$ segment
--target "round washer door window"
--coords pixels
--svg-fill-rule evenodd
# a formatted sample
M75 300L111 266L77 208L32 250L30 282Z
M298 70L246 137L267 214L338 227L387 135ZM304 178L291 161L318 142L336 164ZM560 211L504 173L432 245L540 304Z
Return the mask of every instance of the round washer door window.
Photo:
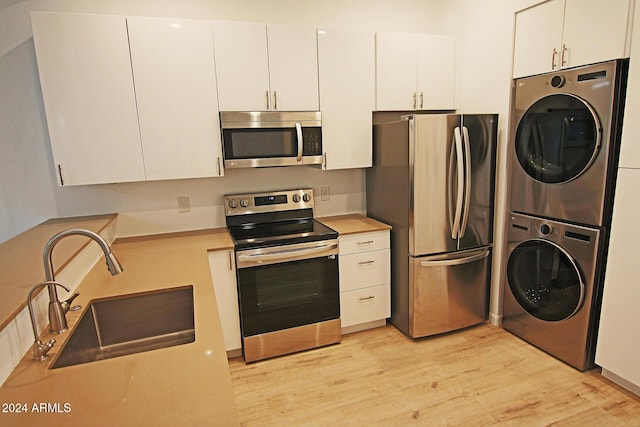
M558 321L567 319L574 315L581 307L584 297L584 283L578 267L566 251L555 244L545 240L536 239L523 242L516 246L509 257L507 268L508 282L512 293L520 305L530 314L542 320L549 321Z
M543 98L534 103L523 115L518 125L515 138L516 156L524 171L535 180L545 183L562 183L575 179L589 167L595 158L601 145L601 127L596 113L587 103L575 96L567 94L555 94Z

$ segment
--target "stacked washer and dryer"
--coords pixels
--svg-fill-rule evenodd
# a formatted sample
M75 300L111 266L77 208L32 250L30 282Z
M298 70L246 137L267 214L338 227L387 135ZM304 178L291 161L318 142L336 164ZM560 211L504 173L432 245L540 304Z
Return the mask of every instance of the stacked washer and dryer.
M617 60L514 80L510 143L513 149L510 210L507 234L508 242L503 307L503 327L537 347L580 370L593 368L606 254L610 227L621 131L628 60Z

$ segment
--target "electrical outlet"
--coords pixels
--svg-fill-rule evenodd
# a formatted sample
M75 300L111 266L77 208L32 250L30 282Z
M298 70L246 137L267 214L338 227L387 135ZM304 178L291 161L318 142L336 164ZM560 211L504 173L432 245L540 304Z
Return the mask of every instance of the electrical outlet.
M188 196L181 196L177 198L178 202L178 212L181 213L186 213L190 212L190 200Z
M326 201L330 200L330 187L326 186L328 187L321 187L321 199L322 201Z

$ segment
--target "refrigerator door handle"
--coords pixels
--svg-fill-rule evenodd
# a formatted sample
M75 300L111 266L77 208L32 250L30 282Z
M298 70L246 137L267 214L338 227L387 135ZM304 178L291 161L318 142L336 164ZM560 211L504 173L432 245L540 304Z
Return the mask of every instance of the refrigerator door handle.
M449 266L453 266L462 265L470 263L481 260L489 256L490 250L488 249L480 253L465 257L459 258L439 260L425 261L420 261L420 266L425 268L430 267Z
M456 127L454 130L454 141L456 153L457 188L456 195L456 204L451 233L452 239L458 239L460 234L462 214L464 191L464 176L465 172L463 168L464 165L462 139L460 127Z
M464 199L462 211L462 217L459 235L459 237L464 236L468 222L470 206L471 186L471 165L470 142L468 128L463 126L462 133L464 144Z

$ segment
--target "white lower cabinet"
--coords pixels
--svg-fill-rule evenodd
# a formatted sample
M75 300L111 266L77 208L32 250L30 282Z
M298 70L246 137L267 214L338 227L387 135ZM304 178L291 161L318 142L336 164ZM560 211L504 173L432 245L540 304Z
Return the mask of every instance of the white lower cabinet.
M241 355L242 342L241 337L237 285L236 279L235 258L233 250L210 251L208 255L210 268L225 345L228 357L235 357Z
M339 237L340 302L342 332L345 334L384 325L390 314L390 255L389 232L385 230L348 235Z

